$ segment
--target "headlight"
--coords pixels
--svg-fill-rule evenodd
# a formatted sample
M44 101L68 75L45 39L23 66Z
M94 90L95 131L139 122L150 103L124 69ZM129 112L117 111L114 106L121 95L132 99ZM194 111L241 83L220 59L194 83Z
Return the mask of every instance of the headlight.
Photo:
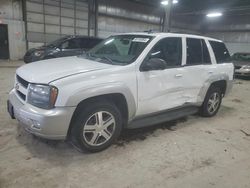
M39 57L43 55L44 53L44 51L37 51L33 54L38 57Z
M244 68L242 69L250 69L250 65L246 65L242 67Z
M50 109L54 107L58 93L58 89L56 87L47 85L42 85L30 84L29 86L27 100L28 103L40 108L46 109Z

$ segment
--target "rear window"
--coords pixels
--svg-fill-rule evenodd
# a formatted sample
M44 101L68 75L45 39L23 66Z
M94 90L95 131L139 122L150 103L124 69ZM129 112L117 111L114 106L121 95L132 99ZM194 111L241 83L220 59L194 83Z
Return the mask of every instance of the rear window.
M214 52L217 63L226 63L230 62L231 58L230 59L230 55L224 43L220 42L213 41L209 41L211 45Z

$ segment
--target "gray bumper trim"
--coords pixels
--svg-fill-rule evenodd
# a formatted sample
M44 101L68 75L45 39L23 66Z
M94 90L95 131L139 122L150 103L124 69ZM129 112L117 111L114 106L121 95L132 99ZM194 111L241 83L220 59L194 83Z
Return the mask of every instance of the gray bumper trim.
M12 90L9 95L9 100L12 105L13 105L14 113L15 118L19 121L22 126L29 132L40 137L56 140L62 140L66 139L67 134L71 119L76 107L57 107L53 109L49 110L46 110L38 108L26 103L24 104L18 99L14 91L15 90Z

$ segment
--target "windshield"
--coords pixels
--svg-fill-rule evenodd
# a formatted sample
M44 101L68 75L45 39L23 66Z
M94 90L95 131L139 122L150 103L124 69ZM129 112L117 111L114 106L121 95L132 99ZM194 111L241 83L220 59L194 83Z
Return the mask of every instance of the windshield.
M60 38L56 40L46 44L46 46L51 47L58 47L61 43L67 39L69 38L67 37L63 37L61 38Z
M113 64L119 64L124 65L134 62L141 53L152 39L152 37L151 36L139 35L120 35L116 36L112 36L103 41L99 44L87 52L86 58L94 59L94 60L103 62L102 61Z
M240 61L249 61L250 63L250 54L246 53L245 54L243 53L237 53L233 55L233 60Z

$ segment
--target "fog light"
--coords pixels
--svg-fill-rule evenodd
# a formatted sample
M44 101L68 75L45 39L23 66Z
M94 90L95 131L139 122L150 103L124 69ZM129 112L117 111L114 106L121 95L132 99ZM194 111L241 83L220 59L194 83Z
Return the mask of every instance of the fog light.
M31 128L37 129L40 130L41 128L41 124L38 122L34 120L31 120L32 124L31 122Z

